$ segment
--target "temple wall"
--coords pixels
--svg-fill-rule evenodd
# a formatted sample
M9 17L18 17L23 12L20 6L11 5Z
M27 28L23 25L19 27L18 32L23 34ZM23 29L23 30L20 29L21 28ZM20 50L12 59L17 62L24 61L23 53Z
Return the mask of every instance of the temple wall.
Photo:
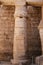
M14 25L14 20L13 15L14 11L14 7L9 7L11 6L7 7L8 6L1 7L0 5L0 60L7 60L11 58L12 58L12 54L13 52L12 51L13 47L12 49L13 41L13 37Z
M1 8L0 6L0 60L9 60L11 57L12 59L12 53L13 53L12 51L13 47L12 49L13 45L13 41L14 27L14 15L13 17L14 11L14 7L10 7L9 5L9 7L5 6ZM41 8L29 6L27 7L28 15L27 28L27 49L26 53L31 60L32 55L33 56L36 56L41 54L41 42L38 28L41 18ZM6 58L7 58L8 59L6 59Z
M41 8L39 7L29 6L27 7L28 13L28 20L27 24L28 22L27 33L27 52L26 52L29 57L32 58L33 55L35 57L41 55L42 51L41 50L41 45L40 34L38 29L39 23L40 25L41 15Z

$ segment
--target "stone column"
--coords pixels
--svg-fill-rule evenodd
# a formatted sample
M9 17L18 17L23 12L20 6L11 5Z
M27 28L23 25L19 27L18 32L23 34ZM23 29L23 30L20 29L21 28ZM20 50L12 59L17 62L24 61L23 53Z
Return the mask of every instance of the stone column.
M15 27L14 34L14 38L13 51L13 60L14 58L13 62L14 64L18 64L26 61L22 61L26 58L24 58L26 50L25 47L26 49L27 37L27 30L26 32L27 28L27 18L26 20L27 15L26 4L25 0L22 1L23 0L20 0L20 2L18 2L18 0L17 1L16 3L15 1L15 12L14 16L15 20ZM24 3L23 4L23 2L24 2Z
M40 22L39 29L41 41L42 51L42 56L43 54L43 5L42 8L42 20Z
M39 28L40 37L41 41L42 53L42 55L37 57L36 58L36 63L39 65L43 65L43 6L42 7L42 19L41 20L38 28Z
M39 30L41 42L42 51L42 55L43 55L43 7L42 5L42 9L41 7L42 11L41 9L42 13L41 11L42 19L41 20L38 28Z

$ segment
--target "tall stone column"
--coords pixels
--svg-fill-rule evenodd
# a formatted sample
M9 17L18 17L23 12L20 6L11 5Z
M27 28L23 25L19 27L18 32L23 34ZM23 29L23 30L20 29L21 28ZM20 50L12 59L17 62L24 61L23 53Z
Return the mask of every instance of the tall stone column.
M15 2L15 14L14 14L14 18L15 18L15 28L14 28L13 58L14 60L13 61L14 64L18 64L26 61L23 61L25 58L24 57L25 56L25 52L26 52L26 43L27 43L27 31L26 30L27 30L27 20L26 17L27 17L26 3L25 0L22 1L22 0L20 0L20 2L17 1L17 2ZM24 2L24 3L23 3ZM25 3L25 4L24 3Z
M41 41L41 45L42 51L41 50L42 54L42 55L37 57L36 58L36 63L39 65L43 65L43 6L42 7L42 11L41 9L42 13L42 19L41 20L38 28L39 28L40 37Z
M39 27L40 35L41 40L42 52L42 56L43 54L43 5L42 7L42 21L41 19Z
M39 30L41 42L42 52L42 56L43 54L43 5L42 7L42 11L41 9L42 13L42 18L39 25Z

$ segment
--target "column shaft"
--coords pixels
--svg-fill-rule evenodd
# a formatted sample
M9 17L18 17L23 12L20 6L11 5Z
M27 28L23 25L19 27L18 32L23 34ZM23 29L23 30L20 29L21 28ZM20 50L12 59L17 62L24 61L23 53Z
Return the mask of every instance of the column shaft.
M43 53L43 5L42 7L42 21L41 19L39 27L40 35L41 41L42 51L42 55Z
M20 62L21 59L22 61L22 63L25 55L26 50L25 47L26 49L27 37L27 21L26 16L27 18L27 13L26 6L24 5L18 5L20 6L15 6L15 12L14 16L15 18L15 22L14 35L14 39L13 50L13 54L14 64L16 64Z
M26 29L27 25L26 20L27 19L23 18L16 17L15 21L15 25L14 38L14 45L13 50L14 54L13 52L14 59L16 59L14 58L18 56L19 59L21 59L19 58L25 55L25 45L27 40L26 39ZM16 53L18 55L16 56L15 56Z

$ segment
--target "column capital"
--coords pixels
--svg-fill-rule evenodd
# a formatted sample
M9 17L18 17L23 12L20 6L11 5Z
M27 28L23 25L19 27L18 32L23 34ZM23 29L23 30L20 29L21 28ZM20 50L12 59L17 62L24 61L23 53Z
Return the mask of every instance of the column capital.
M14 2L15 6L19 6L26 5L26 0L14 0Z
M27 10L26 6L22 5L24 6L17 6L15 7L16 9L14 16L15 18L18 17L27 17L28 16L27 11Z

